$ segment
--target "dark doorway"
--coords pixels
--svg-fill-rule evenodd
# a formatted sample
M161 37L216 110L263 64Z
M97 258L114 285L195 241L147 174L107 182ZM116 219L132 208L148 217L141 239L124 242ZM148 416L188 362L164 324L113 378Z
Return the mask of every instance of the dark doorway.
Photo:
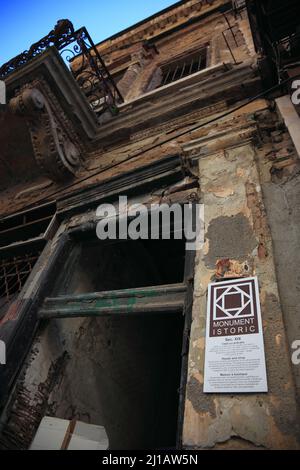
M98 240L84 241L74 244L72 251L65 266L63 274L59 279L54 290L55 295L64 294L70 294L108 290L122 289L155 285L178 283L183 281L183 276L185 256L185 244L183 240L137 240L101 242Z
M95 424L103 424L108 434L111 449L145 449L176 448L176 441L181 371L181 358L184 318L182 312L154 313L149 312L132 316L117 315L106 318L53 319L47 335L55 335L55 341L70 357L62 380L49 401L49 409L58 417L70 419L75 418ZM125 241L106 244L97 240L86 240L74 243L71 253L57 282L52 296L66 295L178 283L183 283L185 252L184 240L147 240Z

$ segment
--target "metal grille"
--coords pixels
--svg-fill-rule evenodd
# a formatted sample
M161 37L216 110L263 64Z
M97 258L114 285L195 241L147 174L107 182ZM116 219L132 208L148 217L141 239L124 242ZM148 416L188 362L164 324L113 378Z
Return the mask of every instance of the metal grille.
M103 111L109 107L107 103L111 103L110 109L113 113L117 110L113 106L113 102L110 97L107 87L104 86L104 82L96 76L91 73L89 69L84 62L79 68L72 70L72 72L79 85L86 96L88 101L95 113L99 114ZM116 74L111 75L112 80L116 86L123 76L126 71Z
M35 240L38 238L47 238L49 231L53 227L55 220L56 204L52 203L48 203L41 206L25 211L20 212L0 219L0 253L6 250L9 246L14 245L16 248L16 244L31 240ZM0 255L0 264L2 256Z
M275 45L277 53L278 62L280 63L280 66L284 67L284 65L292 63L300 60L300 25L299 27L299 32L291 35L277 42Z
M5 304L11 300L14 295L19 293L21 290L32 270L34 265L38 259L40 252L28 254L19 257L15 257L11 259L4 259L0 261L0 308Z
M162 71L163 75L161 84L158 86L163 86L167 84L178 80L182 78L195 73L206 68L207 58L207 47L204 47L197 52L185 57L185 58L175 61L166 65L162 67Z

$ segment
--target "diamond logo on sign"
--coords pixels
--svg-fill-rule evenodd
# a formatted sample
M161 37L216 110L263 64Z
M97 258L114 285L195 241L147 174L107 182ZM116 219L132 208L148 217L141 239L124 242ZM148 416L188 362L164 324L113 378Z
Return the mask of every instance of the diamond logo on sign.
M258 333L258 319L257 315L258 305L258 296L254 278L246 278L237 280L217 282L210 285L210 310L209 314L210 322L210 336L224 336L228 335Z
M234 286L226 288L222 287L216 288L214 292L215 298L213 313L214 320L224 319L234 317L247 317L254 316L254 308L253 301L252 286L250 282L246 284L237 284Z

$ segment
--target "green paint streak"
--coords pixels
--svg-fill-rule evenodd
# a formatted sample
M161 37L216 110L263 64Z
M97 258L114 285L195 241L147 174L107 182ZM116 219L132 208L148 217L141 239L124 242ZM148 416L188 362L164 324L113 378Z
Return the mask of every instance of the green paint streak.
M125 292L131 295L125 298L115 296L113 292L110 298L102 299L98 299L95 303L95 307L98 308L116 307L117 308L125 305L128 310L132 310L137 303L139 298L144 298L155 297L156 293L155 289L153 290L147 290L138 292L138 293L134 290Z

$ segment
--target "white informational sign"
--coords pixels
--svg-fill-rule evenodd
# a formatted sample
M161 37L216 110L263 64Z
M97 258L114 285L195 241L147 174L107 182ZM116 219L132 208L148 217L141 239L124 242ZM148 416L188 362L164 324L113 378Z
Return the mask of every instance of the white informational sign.
M267 382L262 324L257 277L250 277L213 283L209 284L208 289L205 358L204 381L204 393L227 393L268 392Z

